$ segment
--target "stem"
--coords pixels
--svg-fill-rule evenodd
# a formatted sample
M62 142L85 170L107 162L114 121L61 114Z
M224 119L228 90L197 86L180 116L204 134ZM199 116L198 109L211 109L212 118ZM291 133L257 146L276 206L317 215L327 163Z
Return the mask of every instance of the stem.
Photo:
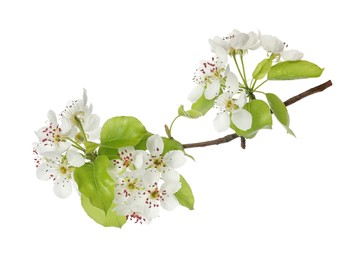
M65 139L69 141L72 143L72 146L84 152L85 154L85 149L82 147L76 142L70 138L69 137Z
M171 135L172 131L172 128L175 122L180 116L181 115L179 115L175 117L172 122L169 129L170 138L172 137L172 133Z
M189 148L204 147L213 145L217 145L229 142L239 137L241 140L241 145L244 149L245 147L245 138L234 133L235 134L230 134L220 138L213 140L201 142L187 144L183 144L184 149ZM284 102L285 105L288 106L308 96L322 91L326 89L331 86L332 86L332 82L333 81L329 80L328 81L320 85L310 89L295 96L289 99Z
M264 81L256 87L253 91L254 92L269 80L266 80Z
M246 80L244 76L245 76L245 71L243 67L243 71L244 73L243 75L240 69L239 65L236 59L235 53L234 52L233 57L234 61L237 67L237 69L239 73L239 75L240 75L245 86L246 87L248 87ZM242 63L243 65L243 62Z
M242 66L244 78L244 83L247 87L246 77L245 66L244 65L243 56L244 55L240 54L240 58Z
M80 119L76 116L75 115L75 119L77 123L77 125L81 132L84 138L84 141L88 141L87 138L86 134L83 127Z

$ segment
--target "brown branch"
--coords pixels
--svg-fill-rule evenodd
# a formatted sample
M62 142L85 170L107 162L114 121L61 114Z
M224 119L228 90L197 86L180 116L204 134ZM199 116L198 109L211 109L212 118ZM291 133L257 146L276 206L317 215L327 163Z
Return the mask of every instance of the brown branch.
M333 81L329 80L328 81L320 85L310 89L295 96L289 99L284 102L285 105L288 106L310 95L317 94L315 93L321 92L328 88L328 87L332 86L332 82Z
M231 141L239 137L241 141L241 146L244 150L245 148L245 138L234 133L235 134L230 134L220 138L213 140L201 142L187 144L183 144L184 149L189 148L204 147L206 146L217 145L230 142ZM289 99L284 102L285 105L288 106L306 97L323 91L329 87L332 86L332 82L333 81L329 80L328 81L320 85L310 89L295 96Z

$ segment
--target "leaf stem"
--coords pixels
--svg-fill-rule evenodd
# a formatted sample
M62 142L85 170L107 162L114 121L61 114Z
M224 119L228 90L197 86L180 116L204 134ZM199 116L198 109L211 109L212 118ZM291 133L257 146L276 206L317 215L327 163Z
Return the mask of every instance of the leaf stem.
M76 142L70 138L68 137L65 139L69 141L72 143L72 146L84 152L84 154L86 150L82 147Z

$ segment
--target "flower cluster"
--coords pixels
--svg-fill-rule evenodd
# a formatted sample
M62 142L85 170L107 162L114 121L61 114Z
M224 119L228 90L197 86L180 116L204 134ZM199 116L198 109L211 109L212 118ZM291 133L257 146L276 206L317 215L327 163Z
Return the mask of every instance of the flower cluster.
M270 62L277 61L281 58L287 61L294 61L302 59L303 54L296 50L287 50L287 45L275 36L258 34L254 32L242 33L237 30L233 30L228 36L222 38L217 36L209 40L209 44L214 55L210 60L204 60L200 62L200 66L196 71L193 79L197 86L193 88L189 96L189 100L193 103L197 103L203 95L206 100L212 100L216 108L220 111L215 118L213 123L216 130L220 132L228 129L231 123L239 129L243 131L250 129L253 121L251 113L243 108L247 102L247 97L253 98L253 93L259 86L255 87L256 79L252 80L249 84L245 71L243 57L247 54L249 50L255 50L261 47L267 52L267 56L270 57ZM237 67L238 73L242 79L240 83L236 74L231 71L228 59L230 55L233 58ZM240 55L242 70L235 58Z
M48 113L48 119L45 126L36 131L38 142L33 144L33 152L37 170L37 177L41 180L52 180L54 183L54 191L57 196L61 198L65 198L71 195L73 183L73 173L75 168L82 166L85 162L85 158L84 153L78 153L86 150L82 146L83 142L99 135L99 124L100 120L98 116L92 113L92 105L87 105L87 94L84 89L83 98L70 102L60 116L60 125L58 119L54 111L50 110Z
M180 177L179 173L174 169L182 166L185 162L185 158L184 153L178 150L170 151L163 155L164 145L162 138L156 134L147 139L147 151L139 150L135 150L134 147L124 147L118 149L118 155L119 159L112 160L112 165L108 168L108 172L113 176L116 184L115 193L115 204L117 205L115 209L119 215L124 216L139 223L148 222L159 215L159 210L160 206L167 210L172 210L179 204L174 194L181 188Z

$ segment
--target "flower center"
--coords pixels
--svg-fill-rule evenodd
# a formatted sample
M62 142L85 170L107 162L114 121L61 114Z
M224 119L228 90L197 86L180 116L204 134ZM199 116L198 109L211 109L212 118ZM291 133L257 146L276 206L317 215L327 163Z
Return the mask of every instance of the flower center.
M58 170L60 170L58 171L62 174L66 174L68 171L67 167L66 167L62 165L61 165Z
M155 191L150 192L150 194L151 198L156 199L159 197L159 193L158 189L153 190Z
M84 111L80 111L76 112L76 113L72 115L71 120L72 121L74 125L78 125L80 121L82 121L84 117L85 114Z
M153 163L155 168L160 171L161 169L162 168L166 166L167 165L163 162L163 158L161 157L156 157L158 158L153 158Z

